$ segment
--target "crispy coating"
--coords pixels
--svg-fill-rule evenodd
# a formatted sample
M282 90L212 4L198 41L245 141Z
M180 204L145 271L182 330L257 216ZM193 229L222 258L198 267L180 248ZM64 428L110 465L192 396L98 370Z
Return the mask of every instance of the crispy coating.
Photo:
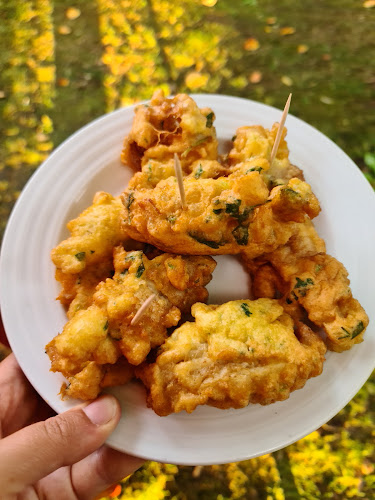
M291 235L294 222L304 222L306 216L313 218L320 212L319 203L308 184L298 179L291 179L287 185L274 188L270 193L263 179L258 171L249 171L247 175L198 179L193 176L185 177L184 184L187 207L182 210L176 178L170 177L161 181L152 189L127 189L123 195L126 216L124 220L125 231L136 240L149 242L165 251L198 255L219 254L236 254L242 251L249 253L253 258L286 242Z
M148 189L155 188L159 182L175 176L174 160L159 161L151 159L142 167L142 171L135 173L129 182L127 190ZM193 162L183 174L194 179L205 179L210 178L214 179L229 174L228 169L215 160L207 160L201 159Z
M122 357L114 364L108 364L100 365L93 361L87 362L82 370L73 376L67 376L68 384L64 383L61 388L60 394L63 398L67 397L85 400L95 399L103 388L120 385L124 385L132 379L134 374L134 368Z
M148 390L148 404L160 416L184 410L190 413L199 405L206 404L220 408L242 408L253 402L265 405L288 398L290 392L303 387L307 379L321 373L326 349L323 341L305 325L298 325L297 337L294 332L292 319L275 300L260 299L255 301L246 300L234 301L218 306L214 305L195 304L191 310L196 322L186 322L171 335L162 347L155 363L150 365L143 365L136 370L136 375L141 378Z
M70 221L67 226L72 235L69 238L63 241L52 250L51 257L54 264L65 273L77 274L84 270L86 266L100 263L110 257L115 246L127 239L127 236L121 223L123 216L124 208L119 198L115 198L109 194L104 192L99 192L94 196L93 204L81 213L77 218Z
M217 159L217 143L216 132L213 126L214 114L210 108L199 109L194 100L185 94L179 94L172 98L166 98L162 91L155 91L149 105L139 105L135 110L135 115L131 131L125 139L121 158L123 163L138 171L152 159L159 161L166 161L173 158L174 152L180 156L182 168L185 170L193 162L198 159Z
M78 380L71 388L69 394L84 394L84 383L92 376L92 384L87 387L87 398L90 399L95 386L99 391L97 381L105 376L101 365L114 364L123 354L129 363L136 365L144 361L151 348L161 345L167 336L167 328L177 325L182 313L189 313L192 305L197 301L206 301L208 293L204 286L210 281L216 262L210 257L194 257L163 254L150 260L140 251L127 252L121 247L116 247L114 254L115 275L98 284L91 303L87 309L77 311L64 327L62 333L56 336L45 348L51 360L51 370L61 372L69 381L72 376ZM131 326L131 322L140 306L152 294L156 295L147 311L137 324ZM93 361L95 365L87 365Z
M88 308L93 303L93 296L97 286L100 282L112 276L114 272L113 263L112 258L96 264L88 266L78 274L65 273L60 269L56 269L55 278L63 286L57 298L62 304L68 306L67 316L70 320L77 311Z
M325 242L318 236L312 222L296 226L296 232L287 243L269 254L264 255L255 262L244 261L253 276L253 293L255 297L273 297L277 297L277 292L281 293L283 297L281 301L289 313L297 320L303 320L306 313L309 320L318 327L323 328L326 335L326 342L329 349L338 352L350 349L353 345L363 341L363 335L368 323L368 318L365 312L357 300L353 298L346 269L337 259L325 253Z
M285 184L294 177L304 180L302 170L290 163L289 158L289 150L285 138L287 131L286 127L283 129L282 138L280 142L276 156L270 167L270 157L272 149L276 136L278 130L279 124L275 122L270 131L259 125L255 126L244 126L237 129L232 148L227 157L227 162L233 171L256 167L260 168L267 184L270 187L281 184Z

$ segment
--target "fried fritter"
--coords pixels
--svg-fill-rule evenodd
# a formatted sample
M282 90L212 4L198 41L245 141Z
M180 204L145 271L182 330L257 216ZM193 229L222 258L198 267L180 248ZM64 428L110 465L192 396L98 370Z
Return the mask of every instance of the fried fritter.
M70 382L70 377L77 377L78 372L80 397L85 393L84 382L92 375L93 379L86 391L91 396L95 387L100 390L96 382L104 372L101 365L114 364L122 354L131 364L136 365L144 361L151 348L161 345L167 336L167 328L177 325L182 313L188 313L193 303L206 300L208 295L205 285L209 282L216 263L211 257L194 257L164 254L149 260L141 251L127 252L121 247L116 247L114 254L115 274L98 285L92 299L92 303L87 309L76 312L64 327L62 333L56 336L45 348L51 360L51 370L61 372ZM140 306L152 294L156 295L147 312L136 325L130 324ZM78 393L77 385L73 384L71 391ZM95 366L88 363L94 362Z
M295 222L303 222L307 216L313 218L319 213L320 207L308 184L298 179L291 179L287 185L274 188L270 194L263 179L258 171L249 171L247 175L197 179L193 176L185 177L184 184L187 207L182 210L176 178L171 177L158 183L153 189L127 189L122 196L126 212L124 223L125 231L134 239L151 243L164 251L197 255L220 254L237 254L243 251L254 257L272 250L289 239Z
M253 292L256 297L265 296L269 297L278 290L283 296L281 303L285 305L286 310L297 320L303 320L306 313L309 320L318 327L322 327L326 335L326 342L329 349L338 352L350 349L353 345L363 341L363 335L369 321L365 312L357 300L353 298L346 269L337 259L325 253L325 245L323 240L318 236L312 223L298 226L295 233L286 244L269 254L264 255L255 262L246 262L253 275Z
M57 298L62 304L68 306L67 316L70 320L77 311L88 308L93 303L93 296L97 286L101 282L112 276L114 272L113 261L112 258L94 265L87 266L84 270L77 274L67 273L62 272L61 269L56 269L55 278L63 286Z
M199 405L206 404L220 408L242 408L253 402L265 405L288 398L290 392L303 387L308 378L319 375L322 370L326 349L323 341L305 325L298 325L297 337L294 332L292 319L275 300L260 299L255 301L243 300L229 302L220 306L214 305L195 304L191 309L196 322L186 322L172 334L161 348L155 363L137 368L136 375L141 378L148 390L148 404L160 416L184 410L190 413Z
M134 374L134 367L128 363L124 357L120 357L116 363L100 365L93 361L88 361L82 370L73 376L67 376L68 384L64 383L61 388L60 394L63 398L67 397L85 400L95 399L104 388L120 385L124 385L132 379Z
M185 94L179 94L172 98L166 98L161 90L154 93L149 105L143 104L136 107L134 119L130 133L125 139L121 158L123 163L138 171L152 159L163 162L173 158L175 152L180 156L182 168L185 170L191 163L198 159L209 159L216 160L218 143L216 137L216 132L213 126L214 114L210 108L199 109L194 100Z
M115 198L109 194L104 192L99 192L94 196L93 204L80 214L77 218L70 221L67 225L67 227L71 233L70 237L62 242L52 250L51 255L52 260L56 267L66 274L70 273L75 274L84 270L86 266L100 263L112 256L113 248L120 243L127 239L127 235L121 223L123 218L124 208L119 198Z
M285 138L287 131L286 127L283 129L282 138L279 145L276 156L271 167L270 162L270 157L272 149L278 130L279 124L275 123L270 131L260 126L245 126L238 128L234 137L233 146L227 157L227 162L231 167L231 171L243 170L247 168L256 167L261 170L263 176L269 187L281 184L286 184L291 178L297 178L304 180L302 170L290 163L289 158L289 150Z

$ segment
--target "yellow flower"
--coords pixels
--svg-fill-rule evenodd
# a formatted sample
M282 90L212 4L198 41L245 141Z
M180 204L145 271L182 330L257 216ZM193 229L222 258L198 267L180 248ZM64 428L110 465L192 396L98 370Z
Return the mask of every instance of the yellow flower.
M41 83L49 83L54 81L55 75L55 67L53 66L46 66L42 67L36 68L36 72L37 80Z
M363 2L363 7L366 8L370 8L375 7L375 0L367 0Z

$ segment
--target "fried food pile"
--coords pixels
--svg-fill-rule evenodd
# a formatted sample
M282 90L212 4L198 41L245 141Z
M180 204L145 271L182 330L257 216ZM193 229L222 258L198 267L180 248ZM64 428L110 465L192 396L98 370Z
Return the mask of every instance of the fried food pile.
M303 387L308 379L321 374L327 348L339 353L362 341L369 319L358 301L352 296L347 272L342 264L327 253L324 242L317 233L312 221L320 212L320 205L309 184L305 182L302 170L290 163L285 128L275 159L270 163L271 152L279 126L275 123L270 130L258 125L239 127L232 140L232 149L219 157L213 110L200 107L185 93L168 99L158 90L149 103L137 106L131 131L125 139L121 159L135 173L119 198L103 192L96 193L92 205L67 225L71 236L58 244L51 254L61 288L58 298L67 310L68 321L62 330L46 347L53 371L61 372L67 380L61 387L61 396L92 400L106 387L123 384L136 377L147 387L147 404L160 416L184 410L191 412L199 405L205 404L221 408L242 408L251 403L268 404L287 399L292 391ZM206 289L216 265L213 255L238 255L251 277L249 297L219 305L205 305L209 295ZM183 209L173 163L175 152L180 158L187 207Z

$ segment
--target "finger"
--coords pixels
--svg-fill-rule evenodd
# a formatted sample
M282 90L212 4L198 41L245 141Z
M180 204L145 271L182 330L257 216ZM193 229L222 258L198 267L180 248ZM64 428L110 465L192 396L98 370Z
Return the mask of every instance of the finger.
M2 343L7 347L9 347L9 344L6 336L5 331L2 320L1 315L1 310L0 313L0 342Z
M78 462L100 447L116 426L120 417L120 407L115 397L106 395L98 399L89 405L68 411L47 420L27 427L7 437L0 442L0 456L7 458L0 461L0 491L5 494L15 494L61 467Z
M7 358L0 363L0 421L2 424L2 435L6 436L25 426L29 421L31 417L35 412L38 404L38 398L33 388L26 378L12 353Z
M142 459L125 454L104 445L98 450L81 461L73 465L71 475L73 488L79 498L83 500L91 500L97 496L110 486L131 474L140 467L145 461Z
M42 497L50 491L65 491L74 492L74 498L78 497L81 500L91 500L98 496L104 497L104 490L131 474L143 464L144 460L117 451L105 445L93 453L71 467L71 470L67 467L59 469L42 480L38 486L38 491Z

